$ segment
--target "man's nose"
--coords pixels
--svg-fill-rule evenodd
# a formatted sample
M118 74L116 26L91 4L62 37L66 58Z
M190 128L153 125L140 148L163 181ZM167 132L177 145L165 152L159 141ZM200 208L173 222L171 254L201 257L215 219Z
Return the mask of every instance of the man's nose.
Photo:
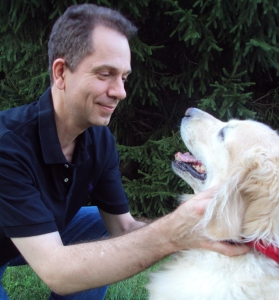
M121 79L123 78L117 78L112 82L108 92L109 97L115 98L119 100L124 100L122 99L126 98L126 92L123 80Z

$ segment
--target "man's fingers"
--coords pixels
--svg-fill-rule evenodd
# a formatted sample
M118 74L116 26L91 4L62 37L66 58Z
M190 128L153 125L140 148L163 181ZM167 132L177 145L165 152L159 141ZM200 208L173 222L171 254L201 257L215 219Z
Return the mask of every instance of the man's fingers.
M188 202L194 202L198 201L207 200L207 201L211 199L215 196L216 193L219 188L219 186L215 186L205 191L198 193L200 194L192 195L186 195L185 200L182 195L181 197L181 201L183 201L183 203ZM189 196L191 197L188 197Z
M212 188L212 189L205 191L196 195L192 198L182 203L181 206L191 207L192 209L190 210L200 216L203 215L208 204L208 203L214 196L216 194L217 188Z
M202 200L206 198L213 198L220 187L221 186L215 186L211 188L198 194L190 200Z
M233 256L243 255L244 254L249 252L250 250L251 249L247 246L243 244L232 245L228 243L224 242L211 242L209 241L204 243L204 248L208 249L209 250L217 252L224 255L232 257Z
M229 243L223 242L215 242L206 238L204 235L203 228L199 226L198 228L196 224L201 224L203 217L205 211L208 204L214 197L220 187L221 186L215 186L207 190L196 195L187 201L186 201L179 206L177 210L178 214L188 221L187 223L188 227L185 231L182 226L181 234L182 238L185 232L189 232L189 227L191 230L191 234L188 235L187 240L187 245L186 249L199 248L207 249L228 256L236 256L244 254L250 251L249 247L243 244L234 245Z

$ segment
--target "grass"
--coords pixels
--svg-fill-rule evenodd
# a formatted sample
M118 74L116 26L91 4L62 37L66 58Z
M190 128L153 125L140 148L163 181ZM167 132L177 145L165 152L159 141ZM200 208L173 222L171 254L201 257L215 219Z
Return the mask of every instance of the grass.
M49 299L50 290L48 288L39 278L29 266L19 266L17 267L11 267L7 268L2 279L2 283L9 296L10 300L32 300Z
M8 267L2 279L2 283L8 294L11 300L48 300L50 292L49 288L45 285L33 271L29 266L20 266L16 267ZM159 264L153 266L145 271L133 277L118 283L112 284L109 288L105 300L144 300L148 299L148 293L144 287L148 280L148 273L158 268Z

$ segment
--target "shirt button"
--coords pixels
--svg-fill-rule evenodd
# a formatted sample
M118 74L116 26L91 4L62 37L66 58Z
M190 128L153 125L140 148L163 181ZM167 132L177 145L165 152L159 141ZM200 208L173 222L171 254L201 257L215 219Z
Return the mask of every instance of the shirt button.
M68 164L64 164L65 169L66 168L69 168L69 165Z
M69 178L65 178L64 181L66 184L69 180Z

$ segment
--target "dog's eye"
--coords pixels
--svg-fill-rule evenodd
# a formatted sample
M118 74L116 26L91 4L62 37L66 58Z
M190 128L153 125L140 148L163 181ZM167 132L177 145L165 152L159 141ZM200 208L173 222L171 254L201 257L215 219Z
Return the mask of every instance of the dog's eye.
M218 136L222 141L223 141L225 137L225 127L224 127L219 131Z

